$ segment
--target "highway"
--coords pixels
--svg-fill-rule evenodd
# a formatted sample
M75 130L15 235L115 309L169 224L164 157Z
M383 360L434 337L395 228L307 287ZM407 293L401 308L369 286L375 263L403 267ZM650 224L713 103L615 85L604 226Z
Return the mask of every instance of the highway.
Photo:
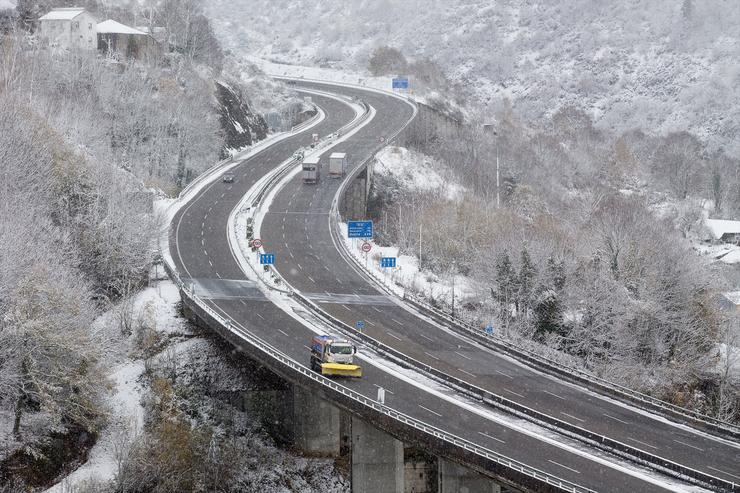
M555 381L459 339L423 321L391 301L362 303L362 297L380 295L339 256L328 233L328 210L338 182L325 179L313 188L294 181L277 196L261 229L266 248L277 254L277 268L293 286L304 292L344 299L343 303L322 303L323 307L350 323L361 318L371 323L372 335L421 359L423 353L450 372L469 371L476 384L512 394L539 408L566 413L583 423L618 436L637 426L643 433L635 439L662 448L668 439L683 439L706 453L693 450L693 457L680 452L689 450L676 447L678 457L700 464L710 462L697 456L715 456L723 450L730 454L710 463L719 470L737 474L738 448L663 423ZM311 133L329 134L350 121L354 114L348 106L333 99L313 95L314 101L324 109L328 118L308 132L283 140L245 161L233 170L237 180L231 185L216 181L204 189L173 218L170 251L181 277L190 280L212 308L228 316L296 360L309 364L307 344L314 333L266 299L254 283L248 280L232 254L227 237L227 219L246 191L260 178L284 161L299 147L309 144ZM552 443L548 440L493 421L489 417L411 383L395 374L366 363L364 378L345 382L346 386L373 399L379 385L389 390L386 403L399 411L543 471L598 491L670 491L643 477ZM346 150L355 162L377 144L379 138L402 126L411 115L411 108L402 102L374 93L328 86L323 89L360 96L377 109L377 116L353 137L333 150ZM662 426L668 432L662 439L652 429ZM361 301L346 301L347 294Z
M298 175L274 200L261 232L263 240L276 239L273 250L279 260L278 269L293 288L314 299L327 312L353 327L359 319L366 322L365 333L421 362L531 408L546 411L556 418L729 481L740 481L740 446L657 419L532 370L492 351L473 344L420 318L402 306L389 302L384 293L376 289L350 266L333 246L326 216L340 180L324 179L318 186L302 184ZM376 136L383 135L408 114L403 103L379 94L342 89L342 93L362 98L376 108L381 119L362 131L368 136L358 136L334 148L332 152L347 152L354 164L363 161L376 145Z

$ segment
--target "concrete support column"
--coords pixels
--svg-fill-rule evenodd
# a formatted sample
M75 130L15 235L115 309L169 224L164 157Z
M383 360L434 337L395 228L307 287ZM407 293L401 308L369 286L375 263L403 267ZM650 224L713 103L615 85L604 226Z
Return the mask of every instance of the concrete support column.
M404 448L402 442L357 418L352 417L351 425L352 429L352 450L351 463L352 489L353 493L404 493Z
M501 493L501 487L492 480L472 470L441 458L440 457L438 466L439 476L439 493Z
M313 455L337 457L340 452L340 410L325 400L294 384L293 399L293 423L294 445L305 453Z

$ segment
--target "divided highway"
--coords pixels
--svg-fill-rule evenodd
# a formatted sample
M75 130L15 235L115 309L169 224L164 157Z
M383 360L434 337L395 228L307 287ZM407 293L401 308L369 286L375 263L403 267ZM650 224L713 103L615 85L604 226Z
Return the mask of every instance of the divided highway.
M738 449L614 405L577 389L554 381L465 342L421 320L383 296L365 282L338 254L328 233L328 212L337 183L324 179L316 188L292 183L277 196L261 228L266 246L277 254L277 268L293 286L306 293L328 297L322 306L340 318L354 321L360 317L376 325L374 336L411 354L425 353L449 372L467 370L477 385L486 384L504 393L504 388L536 406L572 415L590 425L618 434L631 427L618 422L627 416L648 433L654 426L666 426L671 438L702 448L712 457L724 450L728 455L710 463L720 471L737 473ZM177 213L171 227L170 250L180 277L193 283L196 291L214 311L222 313L308 368L309 355L306 345L314 333L266 299L254 283L248 280L232 254L227 237L227 219L246 191L260 178L283 162L298 148L309 144L311 132L327 136L351 120L354 115L349 106L333 99L314 95L313 100L324 109L328 117L315 128L277 143L239 164L233 171L236 178L232 185L216 181L205 188ZM372 399L379 385L389 390L386 403L403 413L560 478L597 491L671 491L644 476L614 466L601 459L557 445L550 440L499 423L440 394L433 393L382 369L364 362L364 378L341 383ZM378 144L378 139L401 127L411 116L411 107L396 99L363 91L325 86L321 89L360 97L376 108L377 116L351 139L332 150L346 150L355 161ZM538 394L554 395L552 402ZM607 408L613 419L603 416ZM634 435L642 442L646 435Z

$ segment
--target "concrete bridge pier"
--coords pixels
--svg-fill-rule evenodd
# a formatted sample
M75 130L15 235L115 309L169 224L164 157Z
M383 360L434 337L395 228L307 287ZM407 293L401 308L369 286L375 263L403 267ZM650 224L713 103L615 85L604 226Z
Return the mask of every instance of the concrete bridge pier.
M439 458L438 467L438 493L502 493L502 488L497 483L473 470L441 458Z
M352 417L351 424L352 439L351 446L351 476L353 493L404 493L404 444L388 434L357 418Z
M342 436L341 429L341 416L340 409L334 406L324 399L312 392L294 384L293 389L292 416L294 445L306 454L329 457L338 457L340 453L341 440Z

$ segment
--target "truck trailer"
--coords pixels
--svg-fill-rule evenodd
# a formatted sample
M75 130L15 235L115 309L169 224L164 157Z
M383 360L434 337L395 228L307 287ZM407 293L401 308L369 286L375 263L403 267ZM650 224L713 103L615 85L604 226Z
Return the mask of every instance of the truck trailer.
M347 162L347 157L346 153L340 152L335 152L330 155L329 160L329 177L336 178L340 178L344 176L346 170Z
M354 363L353 358L357 351L355 346L349 341L338 336L332 335L318 335L313 337L311 344L311 357L310 361L311 369L320 373L325 376L337 376L354 377L358 378L362 376L362 368Z
M318 183L320 179L321 164L320 160L320 156L309 156L311 157L304 158L302 164L302 177L303 183L314 184Z

